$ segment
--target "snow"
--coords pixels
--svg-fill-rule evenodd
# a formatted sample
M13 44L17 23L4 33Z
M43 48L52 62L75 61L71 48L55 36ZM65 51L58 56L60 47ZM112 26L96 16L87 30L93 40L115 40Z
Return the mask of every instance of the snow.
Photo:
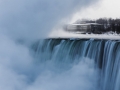
M61 30L55 30L51 32L47 38L68 38L72 39L76 38L85 39L103 39L116 40L120 40L120 34L115 33L111 32L109 32L102 34L91 34L85 33L87 34L82 34L78 33L80 34L73 32L68 32Z

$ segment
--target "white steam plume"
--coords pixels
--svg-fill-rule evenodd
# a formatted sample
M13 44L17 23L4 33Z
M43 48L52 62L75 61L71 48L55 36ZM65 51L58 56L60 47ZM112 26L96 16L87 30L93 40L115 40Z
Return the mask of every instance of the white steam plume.
M66 1L58 0L8 0L0 0L0 90L49 90L53 90L58 89L58 85L56 88L52 87L51 89L46 87L45 85L50 86L49 82L52 85L56 84L56 81L60 81L58 84L62 86L61 90L63 89L65 84L62 84L63 81L61 81L62 77L64 80L64 76L67 77L66 75L70 74L70 76L65 80L69 80L69 78L76 76L76 72L75 75L71 73L74 71L74 67L67 73L69 74L64 74L61 76L56 74L52 74L52 71L47 70L52 75L53 75L52 77L48 75L50 74L42 75L47 72L47 71L43 72L40 70L40 66L37 66L34 62L33 64L34 59L30 54L29 49L28 47L15 41L15 40L19 39L28 40L42 38L46 36L54 26L57 23L62 19L72 14L76 11L83 7L88 5L96 1L97 0L64 0ZM94 68L92 73L92 71L89 73L91 73L90 77L94 77ZM45 76L46 80L40 81L42 76ZM73 87L79 83L79 81L77 81L77 82L73 84ZM65 86L66 90L70 90L69 86ZM82 78L83 76L84 78L84 73L86 74L88 72L83 72ZM42 87L39 87L39 83L41 83ZM86 69L89 71L89 69L86 65ZM53 76L54 76L53 81L51 82ZM78 76L75 79L76 82ZM72 85L72 83L71 83L67 85ZM88 84L90 83L89 81Z
M53 27L62 19L69 16L75 12L81 9L81 8L89 5L96 2L96 0L63 0L65 1L59 0L0 0L0 33L4 33L9 35L10 37L19 39L23 38L25 39L42 38L48 35L48 34Z

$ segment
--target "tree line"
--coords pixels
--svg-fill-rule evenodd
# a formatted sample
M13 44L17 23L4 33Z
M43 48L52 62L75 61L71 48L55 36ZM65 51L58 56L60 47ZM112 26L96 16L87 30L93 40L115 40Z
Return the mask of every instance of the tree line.
M89 20L85 19L82 21L85 21L87 23L95 23L102 24L104 27L102 31L107 32L112 31L113 32L120 33L120 19L118 18L114 19L110 18L101 18L94 20ZM75 21L78 23L81 21L79 20Z

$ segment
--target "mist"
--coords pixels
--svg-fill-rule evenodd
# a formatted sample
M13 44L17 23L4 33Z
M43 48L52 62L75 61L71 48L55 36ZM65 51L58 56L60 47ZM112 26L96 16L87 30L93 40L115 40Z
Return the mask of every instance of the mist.
M76 59L76 61L81 61L78 63L73 63L72 65L68 63L65 64L60 62L54 64L54 59L49 60L47 61L43 61L39 58L36 60L31 53L31 51L27 46L17 43L14 42L8 38L3 36L0 36L0 41L2 41L2 43L0 45L0 88L2 90L63 90L74 90L72 89L79 90L79 89L86 90L96 90L96 83L98 79L96 70L94 67L94 60L90 60L89 58L85 58L79 59L81 60ZM38 57L43 57L41 56L43 55L44 56L43 58L47 57L47 52ZM56 51L53 55L56 57ZM56 62L57 60L55 58L55 60ZM4 39L4 40L1 39L5 38Z
M94 77L95 73L93 68L89 69L89 67L86 62L85 66L80 66L80 68L86 67L85 68L86 71L87 71L91 70L90 75L89 77L83 75L87 75L88 72L80 72L78 69L79 68L79 64L72 67L68 70L64 72L56 74L58 73L54 71L51 71L54 69L49 69L49 67L52 68L56 68L49 64L51 64L51 62L43 64L36 64L35 59L32 55L30 45L28 45L24 44L28 41L32 40L33 41L41 38L45 38L57 24L59 24L61 20L70 16L81 9L82 8L86 7L98 1L94 0L68 0L64 1L58 0L50 0L52 1L46 0L0 0L0 43L1 41L0 48L0 89L3 90L57 90L55 89L62 90L60 89L67 90L73 90L73 89L77 90L81 88L83 90L88 90L92 89L93 90L93 88L90 82L91 82L91 77ZM86 80L83 84L88 83L88 87L84 86L86 85L79 86L82 80L83 81ZM80 75L81 77L77 76Z
M85 7L86 7L98 1L94 0L67 0L63 1L59 0L55 1L57 0L48 1L50 0L4 0L0 0L0 32L6 34L11 37L15 39L17 38L18 39L24 38L25 39L32 39L45 38L56 24L58 24L61 20L71 16L71 15Z

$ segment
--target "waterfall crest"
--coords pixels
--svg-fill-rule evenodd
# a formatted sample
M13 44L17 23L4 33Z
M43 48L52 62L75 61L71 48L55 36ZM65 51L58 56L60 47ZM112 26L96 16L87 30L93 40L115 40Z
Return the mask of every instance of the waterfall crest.
M91 85L89 84L90 88L82 88L80 89L87 90L120 90L120 50L120 42L118 41L106 40L82 39L75 40L67 39L44 39L46 40L41 40L35 43L32 47L34 51L34 56L36 59L36 61L34 62L41 63L52 62L52 64L54 67L55 68L60 68L56 70L59 71L60 69L63 73L63 71L68 71L72 68L76 66L80 66L80 67L76 69L81 70L81 73L84 69L84 72L87 71L87 73L83 73L85 74L83 75L90 74L89 71L92 70L94 70L93 71L90 76L89 79L95 79L93 83L92 80L89 80L89 83L91 82L92 83ZM87 68L82 65L88 65L87 70L83 68ZM82 87L82 85L81 84L77 85ZM87 85L86 83L86 87L87 87ZM76 90L78 90L77 88ZM83 81L84 83L84 80Z

